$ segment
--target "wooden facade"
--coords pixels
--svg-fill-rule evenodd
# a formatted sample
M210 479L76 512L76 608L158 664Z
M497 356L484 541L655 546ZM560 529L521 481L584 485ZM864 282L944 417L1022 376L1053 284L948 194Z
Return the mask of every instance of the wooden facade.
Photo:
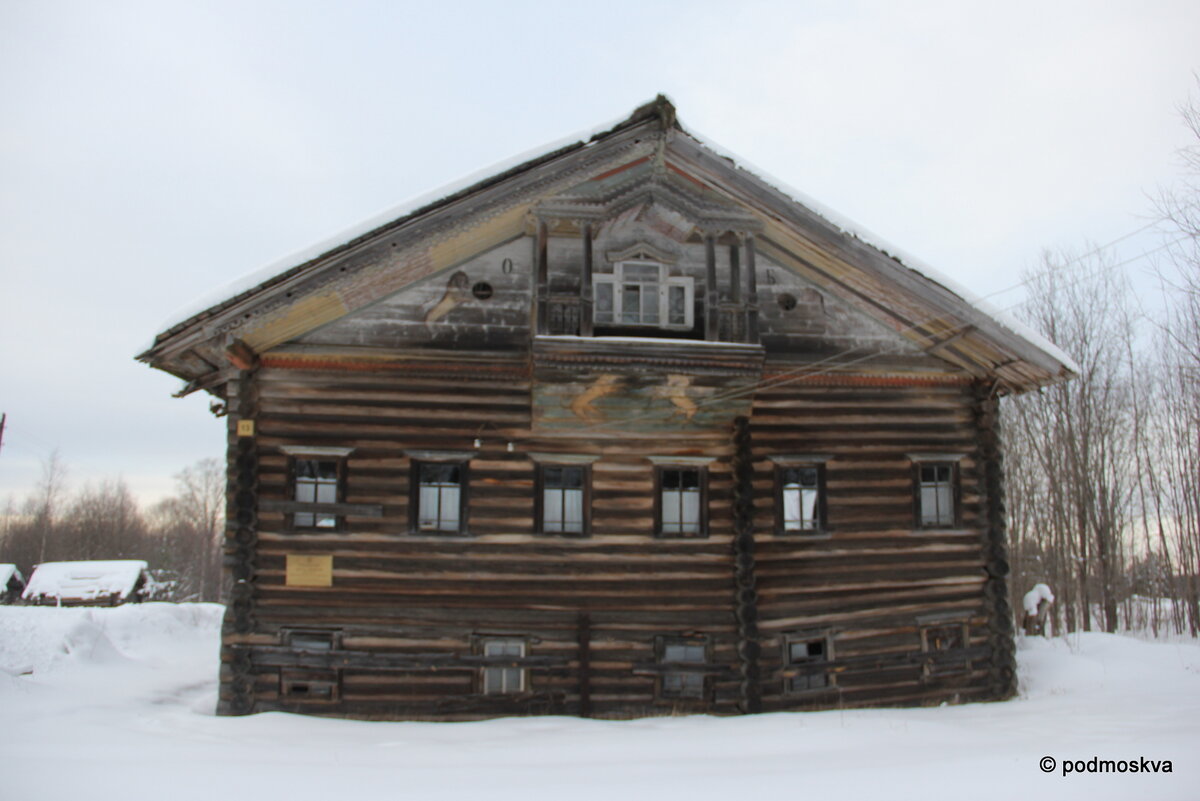
M1069 378L1069 361L837 227L689 136L661 97L607 132L524 163L345 242L163 332L141 359L219 397L228 416L229 498L226 562L235 584L223 628L220 712L280 710L371 718L457 720L519 713L623 717L681 712L729 713L1007 698L1014 691L1013 625L1007 585L998 397Z

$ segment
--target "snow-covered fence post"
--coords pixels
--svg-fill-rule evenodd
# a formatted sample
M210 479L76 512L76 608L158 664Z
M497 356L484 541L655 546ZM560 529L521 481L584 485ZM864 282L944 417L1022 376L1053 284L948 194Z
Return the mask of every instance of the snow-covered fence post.
M1050 605L1054 602L1054 596L1048 585L1039 582L1023 597L1023 605L1024 611L1023 626L1025 634L1029 636L1045 635L1046 621Z

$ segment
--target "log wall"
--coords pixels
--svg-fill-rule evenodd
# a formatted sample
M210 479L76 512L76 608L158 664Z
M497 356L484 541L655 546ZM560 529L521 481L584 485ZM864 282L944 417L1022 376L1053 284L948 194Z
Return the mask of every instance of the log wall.
M732 426L695 432L538 431L531 421L531 368L517 362L451 366L414 362L367 370L279 358L239 381L240 411L254 413L255 437L238 437L231 419L231 529L226 553L238 585L224 634L221 710L230 713L279 709L373 718L465 719L505 714L583 713L606 717L921 703L1002 697L1011 691L1011 655L996 628L999 531L988 523L997 516L998 454L988 445L995 412L984 392L962 381L814 377L759 390L740 439ZM412 533L409 509L412 451L471 452L467 536ZM285 507L292 498L286 447L353 447L345 463L342 525L338 531L292 530ZM592 509L590 537L535 534L536 461L557 453L590 460ZM709 534L698 540L654 537L654 455L707 460ZM775 456L800 454L824 457L828 529L818 535L782 534L776 530ZM961 524L952 529L914 530L912 453L960 453ZM703 699L664 699L658 691L657 642L670 636L704 637L710 648ZM479 639L490 635L525 640L526 691L507 695L482 695ZM830 687L789 693L783 643L789 635L830 637ZM288 586L288 555L332 555L332 587ZM922 626L966 622L969 640L952 653L931 656L923 650ZM287 644L290 630L336 632L336 646L328 653L298 651ZM739 537L735 475L746 481ZM787 367L767 365L767 382Z

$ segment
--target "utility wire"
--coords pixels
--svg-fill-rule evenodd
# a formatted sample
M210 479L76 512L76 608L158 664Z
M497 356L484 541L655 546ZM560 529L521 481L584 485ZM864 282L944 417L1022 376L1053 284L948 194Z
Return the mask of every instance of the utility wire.
M848 348L817 361L784 371L768 378L761 379L746 387L736 387L693 401L697 409L755 394L764 389L771 389L813 376L825 374L836 368L843 368L866 361L878 355L875 350L852 359L838 361L843 356L847 356L857 350ZM1064 262L1050 265L1045 269L1031 274L1015 284L980 297L977 301L1018 288L1044 276L1067 268L1101 252L1158 224L1162 220L1155 220ZM1118 268L1147 257L1188 239L1185 235L1115 264L1100 264L1092 271L1082 271L1063 285L1070 286L1086 279L1101 270ZM604 421L587 425L582 431L596 431L645 419L663 417L661 410L649 410L640 414L614 421ZM949 313L926 318L897 331L900 335L948 318ZM943 332L943 342L970 328L971 323L962 323ZM997 311L1007 312L1020 306L1025 301L1017 301ZM679 413L671 412L668 417Z

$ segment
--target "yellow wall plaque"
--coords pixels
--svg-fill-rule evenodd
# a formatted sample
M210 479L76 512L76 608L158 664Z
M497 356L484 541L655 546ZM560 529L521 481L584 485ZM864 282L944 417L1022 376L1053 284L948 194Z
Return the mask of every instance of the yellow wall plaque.
M310 587L327 587L332 586L332 555L312 555L286 554L286 575L285 582L287 586Z
M237 421L237 436L242 437L253 437L255 428L254 420L250 419L245 419Z

